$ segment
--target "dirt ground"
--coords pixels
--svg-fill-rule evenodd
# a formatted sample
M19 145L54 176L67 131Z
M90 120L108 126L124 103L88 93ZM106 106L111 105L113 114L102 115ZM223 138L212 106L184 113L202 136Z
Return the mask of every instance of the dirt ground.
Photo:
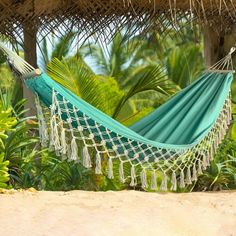
M60 192L38 192L32 191L4 191L0 196L0 236L18 235L31 236L75 236L150 236L154 235L163 236L236 236L236 192L198 193L176 194L169 193L165 194L155 193L148 193L135 191L107 192L88 192L82 191Z

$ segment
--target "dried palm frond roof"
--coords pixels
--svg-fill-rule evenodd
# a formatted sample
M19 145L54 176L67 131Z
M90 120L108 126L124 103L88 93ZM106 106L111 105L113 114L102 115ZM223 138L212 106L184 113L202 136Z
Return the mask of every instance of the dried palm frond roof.
M19 37L22 33L23 25L29 29L36 27L38 30L47 33L52 31L59 26L65 29L70 29L76 27L87 34L111 35L116 27L120 29L125 26L128 30L128 34L133 34L136 30L144 32L154 29L161 30L169 26L167 22L174 24L178 22L178 18L186 16L188 20L196 19L202 22L217 26L219 30L226 30L232 27L236 20L236 0L0 0L0 32L5 35L13 37Z

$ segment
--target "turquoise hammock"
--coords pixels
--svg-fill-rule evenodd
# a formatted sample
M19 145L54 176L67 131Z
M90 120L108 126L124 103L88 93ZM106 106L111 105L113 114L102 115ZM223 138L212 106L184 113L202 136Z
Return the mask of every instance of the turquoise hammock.
M49 146L51 150L55 150L57 155L72 161L81 161L86 168L95 167L96 174L102 174L102 163L107 163L107 174L110 179L114 179L113 167L114 163L119 163L119 178L122 183L129 182L131 186L135 186L141 181L142 188L155 190L159 189L164 191L168 189L175 191L178 186L182 188L197 180L198 175L209 166L219 145L223 139L231 120L230 86L233 79L233 71L213 70L204 72L199 79L173 97L165 104L130 127L126 127L89 104L53 80L45 73L35 75L35 69L4 46L0 45L2 49L8 56L11 63L17 72L21 74L28 88L36 94L36 102L39 124L39 130L42 146ZM47 121L42 108L40 102L50 109L50 119ZM230 53L217 67L229 65ZM159 187L157 179L161 176L162 181ZM128 164L129 173L124 169Z

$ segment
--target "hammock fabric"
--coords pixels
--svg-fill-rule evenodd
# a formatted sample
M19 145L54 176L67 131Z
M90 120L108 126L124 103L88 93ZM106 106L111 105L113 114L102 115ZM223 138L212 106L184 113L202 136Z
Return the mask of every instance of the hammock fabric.
M168 189L175 191L178 187L183 188L197 180L198 175L209 166L218 146L223 139L231 120L230 86L233 78L232 72L205 72L199 79L176 95L165 104L152 113L128 128L111 118L72 93L54 81L46 74L42 74L36 77L25 79L26 84L37 96L37 107L39 123L39 130L42 146L49 145L50 149L55 150L58 155L73 161L81 161L86 168L95 167L96 174L101 174L103 169L103 163L108 163L107 168L108 177L112 179L117 175L113 171L113 165L119 163L119 178L122 183L129 182L131 186L136 186L141 179L142 188L147 189L166 191ZM50 109L50 121L47 122L39 100ZM22 66L17 70L22 74L31 71L31 67L27 63L22 72ZM21 59L17 58L20 65L24 64Z

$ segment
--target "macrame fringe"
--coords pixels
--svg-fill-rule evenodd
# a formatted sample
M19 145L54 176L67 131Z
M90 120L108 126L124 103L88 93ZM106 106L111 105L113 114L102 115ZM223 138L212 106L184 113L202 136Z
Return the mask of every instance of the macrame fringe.
M168 179L166 174L164 171L162 181L160 188L161 191L167 191L168 190L167 183Z
M175 171L172 172L171 185L172 183L170 190L172 191L176 191L177 189L177 180Z
M73 137L71 143L71 153L70 160L74 160L74 161L78 159L78 149L76 141L76 139L77 138Z
M101 159L101 157L99 153L96 153L96 162L95 160L96 165L95 170L95 174L99 174L98 175L102 174Z
M198 175L202 175L203 174L202 169L202 167L201 160L198 160L198 172L197 170Z
M147 179L146 171L143 167L143 169L141 173L141 181L142 187L143 189L147 189L148 188L148 184Z
M66 156L67 150L66 135L65 128L62 127L61 134L61 152L64 156L65 154Z
M192 184L191 173L190 165L187 170L186 180L185 181L187 185L191 185Z
M50 122L50 138L49 147L49 151L54 151L55 150L54 143L54 139L55 141L54 136L54 119L55 118L51 117Z
M181 170L180 175L180 186L179 184L180 188L185 188L185 183L184 172L185 171Z
M92 166L91 159L87 146L84 146L82 152L83 166L86 168L91 168Z
M113 170L113 165L112 158L109 158L108 161L108 178L110 179L114 179Z
M123 162L121 161L119 165L119 173L120 181L121 183L125 183L125 179L123 166Z
M192 181L197 181L198 177L197 179L197 174L196 165L194 162L192 170Z
M157 190L157 182L156 171L154 170L152 171L151 182L151 190L155 190L153 191Z
M61 148L60 139L58 129L58 124L56 123L56 119L54 116L53 120L54 119L53 125L53 129L54 143L54 147L58 157L59 155L60 157L60 152Z
M205 154L203 154L202 166L203 170L206 170L207 168L207 158Z
M136 177L135 168L132 164L131 169L131 181L130 186L133 187L137 185Z

